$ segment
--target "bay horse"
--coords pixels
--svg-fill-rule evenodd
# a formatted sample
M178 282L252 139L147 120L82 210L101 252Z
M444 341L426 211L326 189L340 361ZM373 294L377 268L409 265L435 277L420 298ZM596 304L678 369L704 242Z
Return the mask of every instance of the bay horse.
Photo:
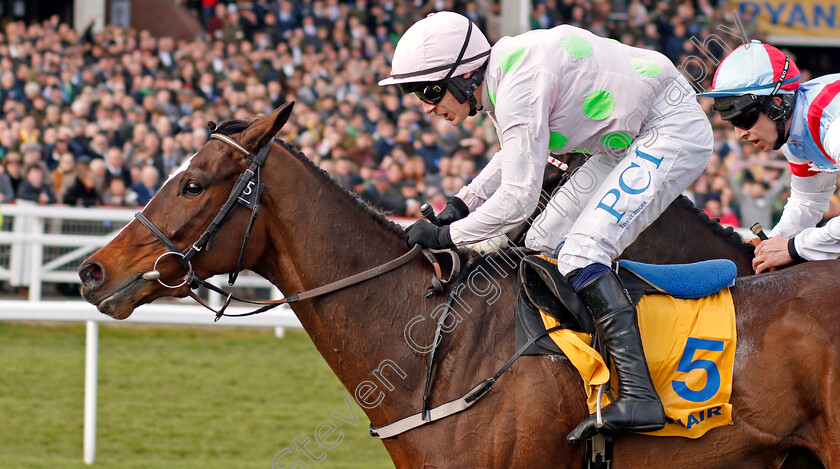
M803 264L783 271L738 279L732 290L737 316L738 337L732 397L734 425L715 428L699 439L627 435L615 440L615 468L777 468L785 466L788 453L803 448L813 451L826 467L840 467L840 421L836 407L840 374L840 333L838 260ZM291 146L271 142L291 114L291 103L252 121L234 121L221 124L215 132L243 148L213 137L159 190L142 214L182 251L196 241L226 201L238 177L248 169L256 149L269 148L261 175L265 188L241 265L267 278L283 292L298 292L318 287L395 259L409 251L403 231L343 189ZM419 256L399 268L349 288L292 304L295 314L332 370L364 409L373 426L383 426L420 411L429 354L407 343L430 344L435 330L434 313L442 297L423 298L433 268ZM382 441L397 468L579 468L585 447L567 443L564 436L588 415L580 376L565 358L523 355L495 385L493 390L468 410ZM517 266L495 257L478 262L475 276L459 297L460 319L441 340L431 393L432 407L453 400L496 371L514 352L514 311ZM169 250L148 227L134 219L106 246L92 254L79 268L83 296L105 314L122 320L138 306L164 296L186 296L189 285L167 288L143 276L154 269L169 282L185 274L175 256L158 257ZM191 259L194 274L203 278L235 270L251 212L241 207L219 226L211 242ZM716 236L705 219L678 240L669 235L670 222L658 225L652 239L662 239L661 250L678 245L700 252L706 237Z

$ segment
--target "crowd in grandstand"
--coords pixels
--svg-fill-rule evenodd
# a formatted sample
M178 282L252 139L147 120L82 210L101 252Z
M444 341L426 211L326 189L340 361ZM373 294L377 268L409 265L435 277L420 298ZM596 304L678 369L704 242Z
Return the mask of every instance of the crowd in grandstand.
M439 208L483 166L499 147L489 119L469 119L459 128L451 128L443 119L423 114L417 97L401 95L396 87L378 87L376 81L388 74L395 43L407 27L430 11L445 9L462 12L476 22L494 43L500 36L499 4L488 0L454 1L387 0L383 2L324 0L255 0L245 3L214 0L185 1L207 31L193 42L153 37L147 32L109 26L100 31L91 27L79 32L53 18L40 24L6 23L0 39L0 201L28 200L43 204L141 206L148 202L164 179L209 138L207 122L264 114L290 99L296 102L294 114L281 132L314 162L350 190L392 215L417 216L420 204L426 201ZM716 31L717 24L733 27L730 6L710 0L692 2L579 0L537 0L531 17L533 29L569 23L631 45L660 50L678 65L693 57L693 66L714 70L715 60L728 52L718 45L701 52L690 38L703 42L713 32L733 45L744 39ZM686 195L712 215L733 226L760 221L769 227L784 203L788 180L786 165L777 153L757 152L752 145L736 141L732 130L711 114L711 100L702 102L715 128L716 146L712 162ZM749 18L739 18L747 38L759 37ZM696 85L708 87L711 73Z

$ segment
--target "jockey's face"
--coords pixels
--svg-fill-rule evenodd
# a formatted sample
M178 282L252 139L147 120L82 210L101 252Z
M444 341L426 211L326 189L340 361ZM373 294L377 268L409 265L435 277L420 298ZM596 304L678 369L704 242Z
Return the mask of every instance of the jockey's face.
M468 102L463 103L459 103L449 90L447 90L442 100L436 104L431 104L426 102L422 102L422 106L423 112L428 114L433 113L442 116L454 126L460 125L469 115L470 108Z
M778 134L775 122L765 113L761 113L757 121L754 126L747 130L738 127L734 127L736 139L748 141L754 144L756 148L762 151L768 151L773 149L778 138Z

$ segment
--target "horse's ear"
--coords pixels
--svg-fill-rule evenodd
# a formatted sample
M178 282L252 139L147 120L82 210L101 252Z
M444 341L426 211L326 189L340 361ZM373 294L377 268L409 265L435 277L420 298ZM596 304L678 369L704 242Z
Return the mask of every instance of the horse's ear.
M295 102L289 102L276 109L269 115L259 118L249 127L244 131L241 137L242 144L253 151L255 151L268 143L279 131L288 120L291 114Z

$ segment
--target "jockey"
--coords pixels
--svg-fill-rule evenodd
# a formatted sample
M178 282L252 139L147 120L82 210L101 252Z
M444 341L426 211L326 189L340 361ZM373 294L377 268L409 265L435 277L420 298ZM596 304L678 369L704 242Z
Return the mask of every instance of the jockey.
M391 77L378 82L382 85L398 84L405 94L416 93L425 113L443 116L455 127L479 110L486 111L495 125L501 149L475 179L457 193L438 217L441 227L421 220L408 228L409 243L438 248L474 243L506 233L528 219L538 205L545 164L550 153L587 153L591 157L554 196L526 235L526 246L557 257L559 273L568 277L592 316L616 367L619 382L618 399L603 410L604 427L597 430L594 415L582 423L566 437L571 442L581 442L598 432L616 434L625 431L654 431L664 426L664 411L650 378L640 339L635 310L610 265L704 169L712 153L712 130L689 85L667 58L656 52L630 47L568 25L503 38L492 48L479 29L463 15L440 11L413 24L400 39L393 58Z
M738 47L722 60L714 76L712 90L699 95L716 99L713 108L735 127L736 138L749 141L762 150L781 148L791 168L791 193L779 222L770 233L771 238L758 244L753 264L756 273L799 260L835 259L840 255L840 219L836 217L820 228L815 227L829 208L830 200L835 190L840 159L840 74L830 74L800 84L800 71L788 56L773 46L755 41Z

